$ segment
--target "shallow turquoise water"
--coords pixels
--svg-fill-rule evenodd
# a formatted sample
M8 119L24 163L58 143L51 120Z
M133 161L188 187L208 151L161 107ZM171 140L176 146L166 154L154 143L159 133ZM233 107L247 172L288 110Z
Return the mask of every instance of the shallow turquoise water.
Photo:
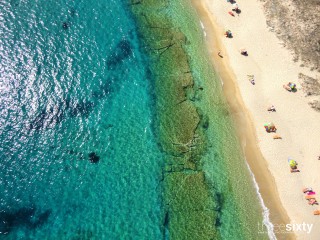
M161 239L161 189L160 182L163 159L153 132L153 99L148 70L148 59L141 53L135 27L124 2L112 0L81 1L3 0L0 4L0 162L0 233L8 239ZM91 163L89 155L94 156L99 156L99 162ZM98 158L91 157L92 162Z

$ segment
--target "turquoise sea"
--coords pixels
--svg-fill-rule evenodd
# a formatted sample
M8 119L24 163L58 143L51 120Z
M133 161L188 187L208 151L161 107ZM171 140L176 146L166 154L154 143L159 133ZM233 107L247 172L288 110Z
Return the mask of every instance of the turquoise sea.
M0 239L169 239L167 224L170 220L165 213L164 192L168 191L163 183L167 153L163 151L159 134L159 113L157 106L157 95L151 59L141 38L141 32L127 0L59 0L1 0L0 5L0 198ZM226 104L221 98L220 80L212 71L202 52L196 47L205 42L198 42L202 33L198 22L190 20L188 11L178 1L171 2L170 8L165 7L164 11L188 38L188 46L184 47L187 53L194 57L189 63L193 73L194 85L204 89L205 94L195 94L194 104L208 120L206 124L207 150L202 154L204 175L211 188L208 193L218 204L215 210L218 218L208 225L214 226L222 239L254 239L257 221L262 221L262 209L258 203L256 193L234 132ZM137 5L142 1L131 0ZM208 76L213 82L204 81ZM264 233L259 239L267 238Z
M160 239L160 192L159 180L161 172L162 156L152 129L152 113L153 97L147 71L148 61L139 49L139 41L134 23L130 16L125 2L112 0L78 1L33 0L17 1L5 0L0 2L0 134L1 138L0 155L0 193L0 238L6 235L8 239L89 239L93 237L101 239Z

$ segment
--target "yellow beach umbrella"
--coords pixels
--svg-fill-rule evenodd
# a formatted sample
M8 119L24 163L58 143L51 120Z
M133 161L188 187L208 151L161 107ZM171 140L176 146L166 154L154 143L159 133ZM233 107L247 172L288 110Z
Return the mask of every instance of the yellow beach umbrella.
M296 160L291 160L290 159L289 164L291 167L295 167L297 165L295 161Z

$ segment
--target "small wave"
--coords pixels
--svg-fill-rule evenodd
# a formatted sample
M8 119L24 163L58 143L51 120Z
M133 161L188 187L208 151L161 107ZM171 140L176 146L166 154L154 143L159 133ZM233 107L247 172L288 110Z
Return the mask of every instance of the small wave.
M207 34L205 30L205 28L202 22L203 21L200 21L201 27L203 31L203 33L206 38Z
M252 177L255 188L263 210L263 223L266 227L268 232L269 239L271 240L275 240L277 239L274 232L274 226L270 220L269 215L270 215L269 210L264 203L263 199L260 193L258 184L257 183L254 175L250 168L250 167L246 161L246 164Z
M223 88L224 84L224 83L221 77L219 77L219 79Z

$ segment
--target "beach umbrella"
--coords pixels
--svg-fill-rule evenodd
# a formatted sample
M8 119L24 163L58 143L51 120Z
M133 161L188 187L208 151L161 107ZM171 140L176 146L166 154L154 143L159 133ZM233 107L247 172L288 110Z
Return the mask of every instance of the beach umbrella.
M289 162L290 167L295 167L297 165L295 161L296 160L291 159Z
M291 167L295 167L297 165L296 161L291 158L292 157L288 157L288 162Z
M275 123L272 122L264 124L264 127L272 128L276 126L273 124Z
M292 83L290 83L289 86L292 90L293 89L296 87L296 84Z
M239 7L237 3L235 3L232 5L234 9L238 9Z

